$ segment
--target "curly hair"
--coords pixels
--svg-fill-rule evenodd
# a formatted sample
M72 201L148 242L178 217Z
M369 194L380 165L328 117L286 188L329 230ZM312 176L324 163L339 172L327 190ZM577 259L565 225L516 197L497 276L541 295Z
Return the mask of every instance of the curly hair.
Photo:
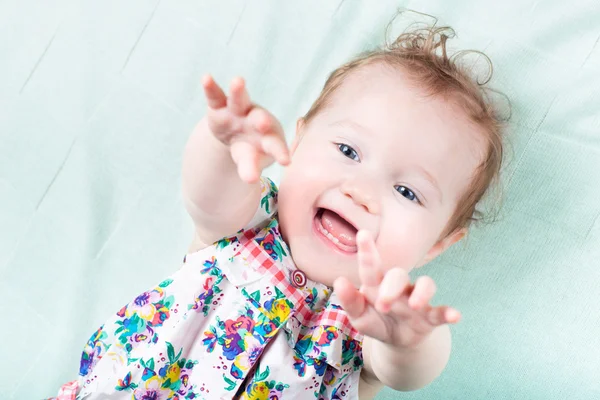
M504 148L503 143L503 130L506 121L488 94L498 92L486 87L492 76L492 65L490 59L484 54L478 51L460 51L452 55L447 54L447 40L455 36L454 30L449 27L437 27L433 25L405 31L391 43L386 43L384 47L364 53L333 71L329 76L319 96L304 117L304 121L308 123L328 104L332 95L350 73L362 67L379 63L398 68L427 94L453 100L459 105L469 119L479 127L486 144L482 161L477 168L469 186L459 199L457 206L442 234L442 238L464 227L470 226L472 222L482 220L483 213L476 208L490 187L497 183L502 165ZM490 66L488 76L479 83L473 73L459 62L465 55L474 53L483 56Z

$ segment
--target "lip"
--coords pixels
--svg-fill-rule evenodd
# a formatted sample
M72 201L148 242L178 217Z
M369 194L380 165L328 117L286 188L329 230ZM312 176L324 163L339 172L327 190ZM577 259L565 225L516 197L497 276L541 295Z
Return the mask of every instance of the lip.
M319 228L320 224L322 226L320 221L318 217L318 211L322 208L317 208L314 212L312 228L313 228L313 232L327 247L331 249L335 252L341 255L348 257L352 257L356 255L356 248L352 251L347 251L337 246L322 233ZM354 224L347 219L346 219L344 215L332 209L327 209L333 212L335 212L351 224L356 228Z

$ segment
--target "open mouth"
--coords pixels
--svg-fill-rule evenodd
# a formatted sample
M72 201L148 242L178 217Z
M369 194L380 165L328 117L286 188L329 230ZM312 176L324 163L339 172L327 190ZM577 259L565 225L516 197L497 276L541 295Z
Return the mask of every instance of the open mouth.
M335 249L345 254L357 252L356 239L357 228L352 224L337 213L331 210L319 208L316 213L314 220L314 225L318 235L327 244L331 246Z

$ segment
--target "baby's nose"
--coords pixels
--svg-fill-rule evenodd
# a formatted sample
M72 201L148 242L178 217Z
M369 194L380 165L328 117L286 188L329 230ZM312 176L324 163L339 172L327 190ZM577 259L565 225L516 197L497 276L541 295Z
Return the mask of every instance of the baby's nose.
M346 181L341 187L342 194L347 197L353 200L354 203L363 208L368 212L372 214L380 214L380 207L379 200L374 191L368 184L355 181Z

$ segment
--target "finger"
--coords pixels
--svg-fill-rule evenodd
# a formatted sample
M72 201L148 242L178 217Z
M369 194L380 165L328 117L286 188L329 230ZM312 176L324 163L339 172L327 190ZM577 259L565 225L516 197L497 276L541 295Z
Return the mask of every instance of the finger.
M206 113L207 120L211 131L216 133L224 131L227 132L231 132L233 128L232 126L233 120L230 112L226 108L214 109L209 107Z
M250 128L255 130L260 133L265 134L273 133L281 137L285 136L283 129L281 125L275 117L266 110L257 106L253 106L252 110L248 113L248 123L250 124Z
M254 130L263 135L261 138L261 148L263 152L269 155L283 166L289 164L289 151L284 138L285 137L283 129L275 117L265 110L259 107L254 107L250 112L248 116L248 122L250 125L250 129Z
M261 133L265 134L271 132L275 130L274 124L275 118L267 111L259 107L254 107L250 112L248 116L248 122L251 126L251 128Z
M415 310L420 310L427 306L430 302L434 295L436 291L436 287L435 283L432 278L427 276L423 276L418 278L411 293L408 301L411 308Z
M449 308L445 313L445 318L447 323L451 324L455 324L459 322L460 321L462 317L461 312L453 308Z
M433 325L437 326L445 324L453 324L459 322L461 318L461 315L459 311L453 308L446 306L440 306L431 309L428 313L427 318L428 322Z
M339 277L334 281L333 288L343 308L351 319L359 318L365 311L367 307L366 301L364 297L346 277Z
M369 287L379 285L383 277L381 269L381 265L380 257L371 234L365 230L358 231L356 236L357 248L357 254L359 269L359 275L362 285Z
M252 145L246 142L235 142L231 144L231 155L233 160L236 164L238 169L238 174L243 181L249 183L254 183L258 181L260 177L259 160L259 153Z
M227 98L223 91L213 79L210 75L207 75L202 78L202 84L207 101L208 107L215 109L221 108L226 106L227 102Z
M375 307L380 313L388 313L391 309L392 303L399 300L402 296L407 286L410 282L410 280L407 272L400 268L394 268L387 271L379 287L379 292Z
M249 112L252 107L249 95L246 89L244 80L239 77L233 80L230 87L230 93L229 104L231 109L234 113L239 115L244 116Z
M265 136L261 139L261 145L263 152L273 157L279 164L284 165L288 165L290 160L289 159L289 151L287 145L283 139L273 134Z

